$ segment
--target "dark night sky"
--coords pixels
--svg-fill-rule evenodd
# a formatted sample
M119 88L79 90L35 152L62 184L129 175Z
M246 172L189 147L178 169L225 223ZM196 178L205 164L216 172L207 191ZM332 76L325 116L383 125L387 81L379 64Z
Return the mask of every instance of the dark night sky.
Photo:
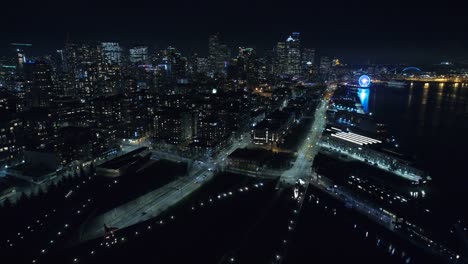
M75 0L67 1L47 0L8 1L0 4L0 21L1 31L0 52L5 53L10 42L29 42L33 44L36 55L62 47L68 31L72 40L115 40L131 44L157 44L160 48L170 44L184 51L199 51L203 54L207 52L207 35L218 31L234 53L238 45L246 45L264 49L271 48L277 41L284 40L291 31L300 31L304 46L317 48L319 54L335 55L351 63L367 62L370 58L373 62L403 62L410 63L437 62L444 59L459 61L468 59L468 24L466 16L467 4L463 1L440 1L437 6L427 1L338 1L334 0L314 1L299 1L293 0L273 1L231 1L141 0L109 1Z

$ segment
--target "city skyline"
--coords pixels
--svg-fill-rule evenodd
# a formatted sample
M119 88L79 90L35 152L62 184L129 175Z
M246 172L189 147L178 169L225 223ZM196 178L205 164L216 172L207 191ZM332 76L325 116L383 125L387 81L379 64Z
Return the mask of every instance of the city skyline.
M25 7L10 3L5 4L6 15L1 18L2 24L7 25L2 35L4 42L0 50L5 54L7 42L32 42L39 53L50 53L63 46L68 38L71 43L85 40L108 41L117 41L130 44L142 43L146 45L157 45L161 48L172 45L187 53L198 52L202 54L206 53L206 37L219 31L232 50L239 46L252 46L263 52L272 48L276 40L289 37L284 33L297 31L302 33L304 43L319 50L323 55L340 57L349 63L366 63L370 60L376 63L434 63L445 60L465 61L468 44L467 36L463 32L468 25L461 12L464 3L454 3L448 2L444 5L435 7L416 1L407 3L401 2L388 3L384 6L370 2L351 3L336 1L314 4L294 1L282 6L278 3L263 1L225 6L214 1L205 1L197 4L182 1L173 3L141 1L133 2L83 2L79 5L72 6L56 1L47 1L39 5L31 1ZM457 9L450 8L458 5ZM16 15L19 10L21 15Z
M27 0L0 4L2 33L0 37L0 235L0 260L18 264L187 263L226 264L245 263L268 264L335 263L426 264L468 264L467 156L468 112L468 41L465 3L406 1L251 1L155 1Z

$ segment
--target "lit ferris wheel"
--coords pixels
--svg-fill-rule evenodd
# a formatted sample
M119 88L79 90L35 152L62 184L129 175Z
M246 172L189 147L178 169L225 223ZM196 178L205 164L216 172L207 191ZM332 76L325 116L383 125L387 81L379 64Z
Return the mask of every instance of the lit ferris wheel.
M361 77L360 75L358 82L360 87L369 87L371 82L371 81L370 77L366 75L362 75Z

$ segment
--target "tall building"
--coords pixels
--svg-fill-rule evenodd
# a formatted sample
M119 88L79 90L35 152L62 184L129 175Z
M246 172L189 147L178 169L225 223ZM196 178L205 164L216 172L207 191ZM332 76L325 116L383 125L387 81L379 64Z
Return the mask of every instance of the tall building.
M72 96L77 96L87 98L116 93L118 89L120 78L120 68L117 64L119 57L119 53L120 47L113 44L105 45L97 43L67 44L65 50L65 64L67 69L61 82L62 86L57 90L61 90L61 95ZM120 53L120 63L122 57Z
M307 63L309 62L313 65L314 65L315 57L315 49L304 48L302 52L302 65L303 67L309 64Z
M176 144L186 143L190 142L193 136L194 126L194 113L189 111L181 111L168 110L155 113L154 118L154 123L153 127L154 135L155 139L163 141L166 143L173 144L178 145Z
M43 61L37 61L35 62L30 62L26 63L24 67L25 77L26 82L29 84L30 88L30 106L35 107L45 107L49 106L49 101L54 89L53 81L52 76L52 67L47 63Z
M109 64L113 64L120 65L122 62L122 54L123 50L119 43L115 42L102 42L101 45L103 56L105 61Z
M301 48L299 36L300 34L297 32L293 32L292 35L287 38L286 43L288 55L287 56L287 73L293 75L302 73L301 72Z
M184 56L183 58L182 55L176 48L170 46L164 50L163 53L162 63L163 63L168 71L169 74L176 79L180 79L184 77L185 77L187 68L187 60Z
M129 59L132 64L147 64L148 62L149 57L148 52L148 47L146 46L137 46L130 49L129 50Z
M56 71L58 73L63 73L67 71L66 64L66 54L65 50L59 49L60 50L56 50L56 52L53 57L54 62Z
M320 75L324 76L328 75L329 72L332 65L332 63L329 57L325 56L322 56L320 59Z
M218 116L214 115L200 115L197 121L197 142L203 142L209 145L213 145L218 143L222 141L227 135L226 125Z
M247 48L239 47L239 54L237 60L237 64L239 72L239 77L244 80L246 80L250 83L258 83L259 67L259 62L255 50L252 48Z
M209 60L208 58L200 57L198 57L196 63L196 71L199 73L204 73L204 74L208 73L210 69L210 65Z
M10 44L16 55L15 61L16 59L16 64L18 71L21 71L22 70L25 63L27 63L29 54L27 54L32 46L32 44L22 43L12 43Z
M274 74L285 74L287 73L288 53L287 49L286 44L285 42L278 42L275 48L274 53L275 58L274 59L274 68L273 70Z
M24 148L24 128L22 120L19 118L6 119L0 118L0 140L0 159L0 166L6 165L11 163L15 161L19 161L22 159Z
M221 43L220 40L218 32L217 34L213 35L209 37L209 54L208 58L210 62L210 70L214 73L225 73L225 70L230 59L230 52L227 46L227 45Z
M79 44L67 43L65 49L65 66L68 82L62 87L63 93L61 94L69 96L77 96L75 95L86 97L94 96L97 89L97 81L98 71L102 65L102 61L101 45L96 43L87 43Z

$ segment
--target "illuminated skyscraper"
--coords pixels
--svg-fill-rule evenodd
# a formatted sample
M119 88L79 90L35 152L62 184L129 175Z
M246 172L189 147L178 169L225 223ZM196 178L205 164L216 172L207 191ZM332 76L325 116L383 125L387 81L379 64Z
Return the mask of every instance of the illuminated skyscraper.
M102 42L101 45L103 56L105 61L109 64L113 64L120 65L122 61L122 52L123 50L119 43L113 42Z
M230 52L227 46L227 45L221 43L219 38L219 34L216 34L209 37L209 54L208 58L210 62L210 70L214 73L225 73L226 66L230 59Z
M19 72L19 74L22 74L22 70L24 65L28 60L28 58L29 54L27 54L32 46L32 44L20 43L12 43L10 44L14 51L16 55L16 63L17 69Z
M203 73L205 74L209 72L210 68L210 64L208 58L202 57L198 57L196 63L196 71L199 73Z
M103 78L102 74L105 70L103 67L103 58L100 43L94 43L74 44L68 43L65 48L66 54L66 66L69 77L69 88L64 90L64 95L78 95L81 97L91 97L99 95L102 88L98 87L98 78Z
M325 56L322 56L320 59L320 75L324 76L328 75L329 72L331 67L332 63L329 57Z
M286 42L287 50L287 73L293 75L302 73L301 72L301 48L299 36L300 34L297 32L293 32L291 36L289 36Z
M307 63L310 62L313 66L315 59L315 49L304 48L302 52L302 66L304 67L309 64Z
M259 63L258 58L254 49L252 48L247 48L239 47L239 55L237 59L237 63L240 76L241 79L246 80L251 84L258 82L259 68Z
M276 74L283 74L287 73L288 52L287 50L286 43L284 42L278 42L275 48L275 55L273 72Z
M144 64L148 63L148 47L146 46L137 46L130 49L129 52L130 57L129 58L131 63L134 64Z

